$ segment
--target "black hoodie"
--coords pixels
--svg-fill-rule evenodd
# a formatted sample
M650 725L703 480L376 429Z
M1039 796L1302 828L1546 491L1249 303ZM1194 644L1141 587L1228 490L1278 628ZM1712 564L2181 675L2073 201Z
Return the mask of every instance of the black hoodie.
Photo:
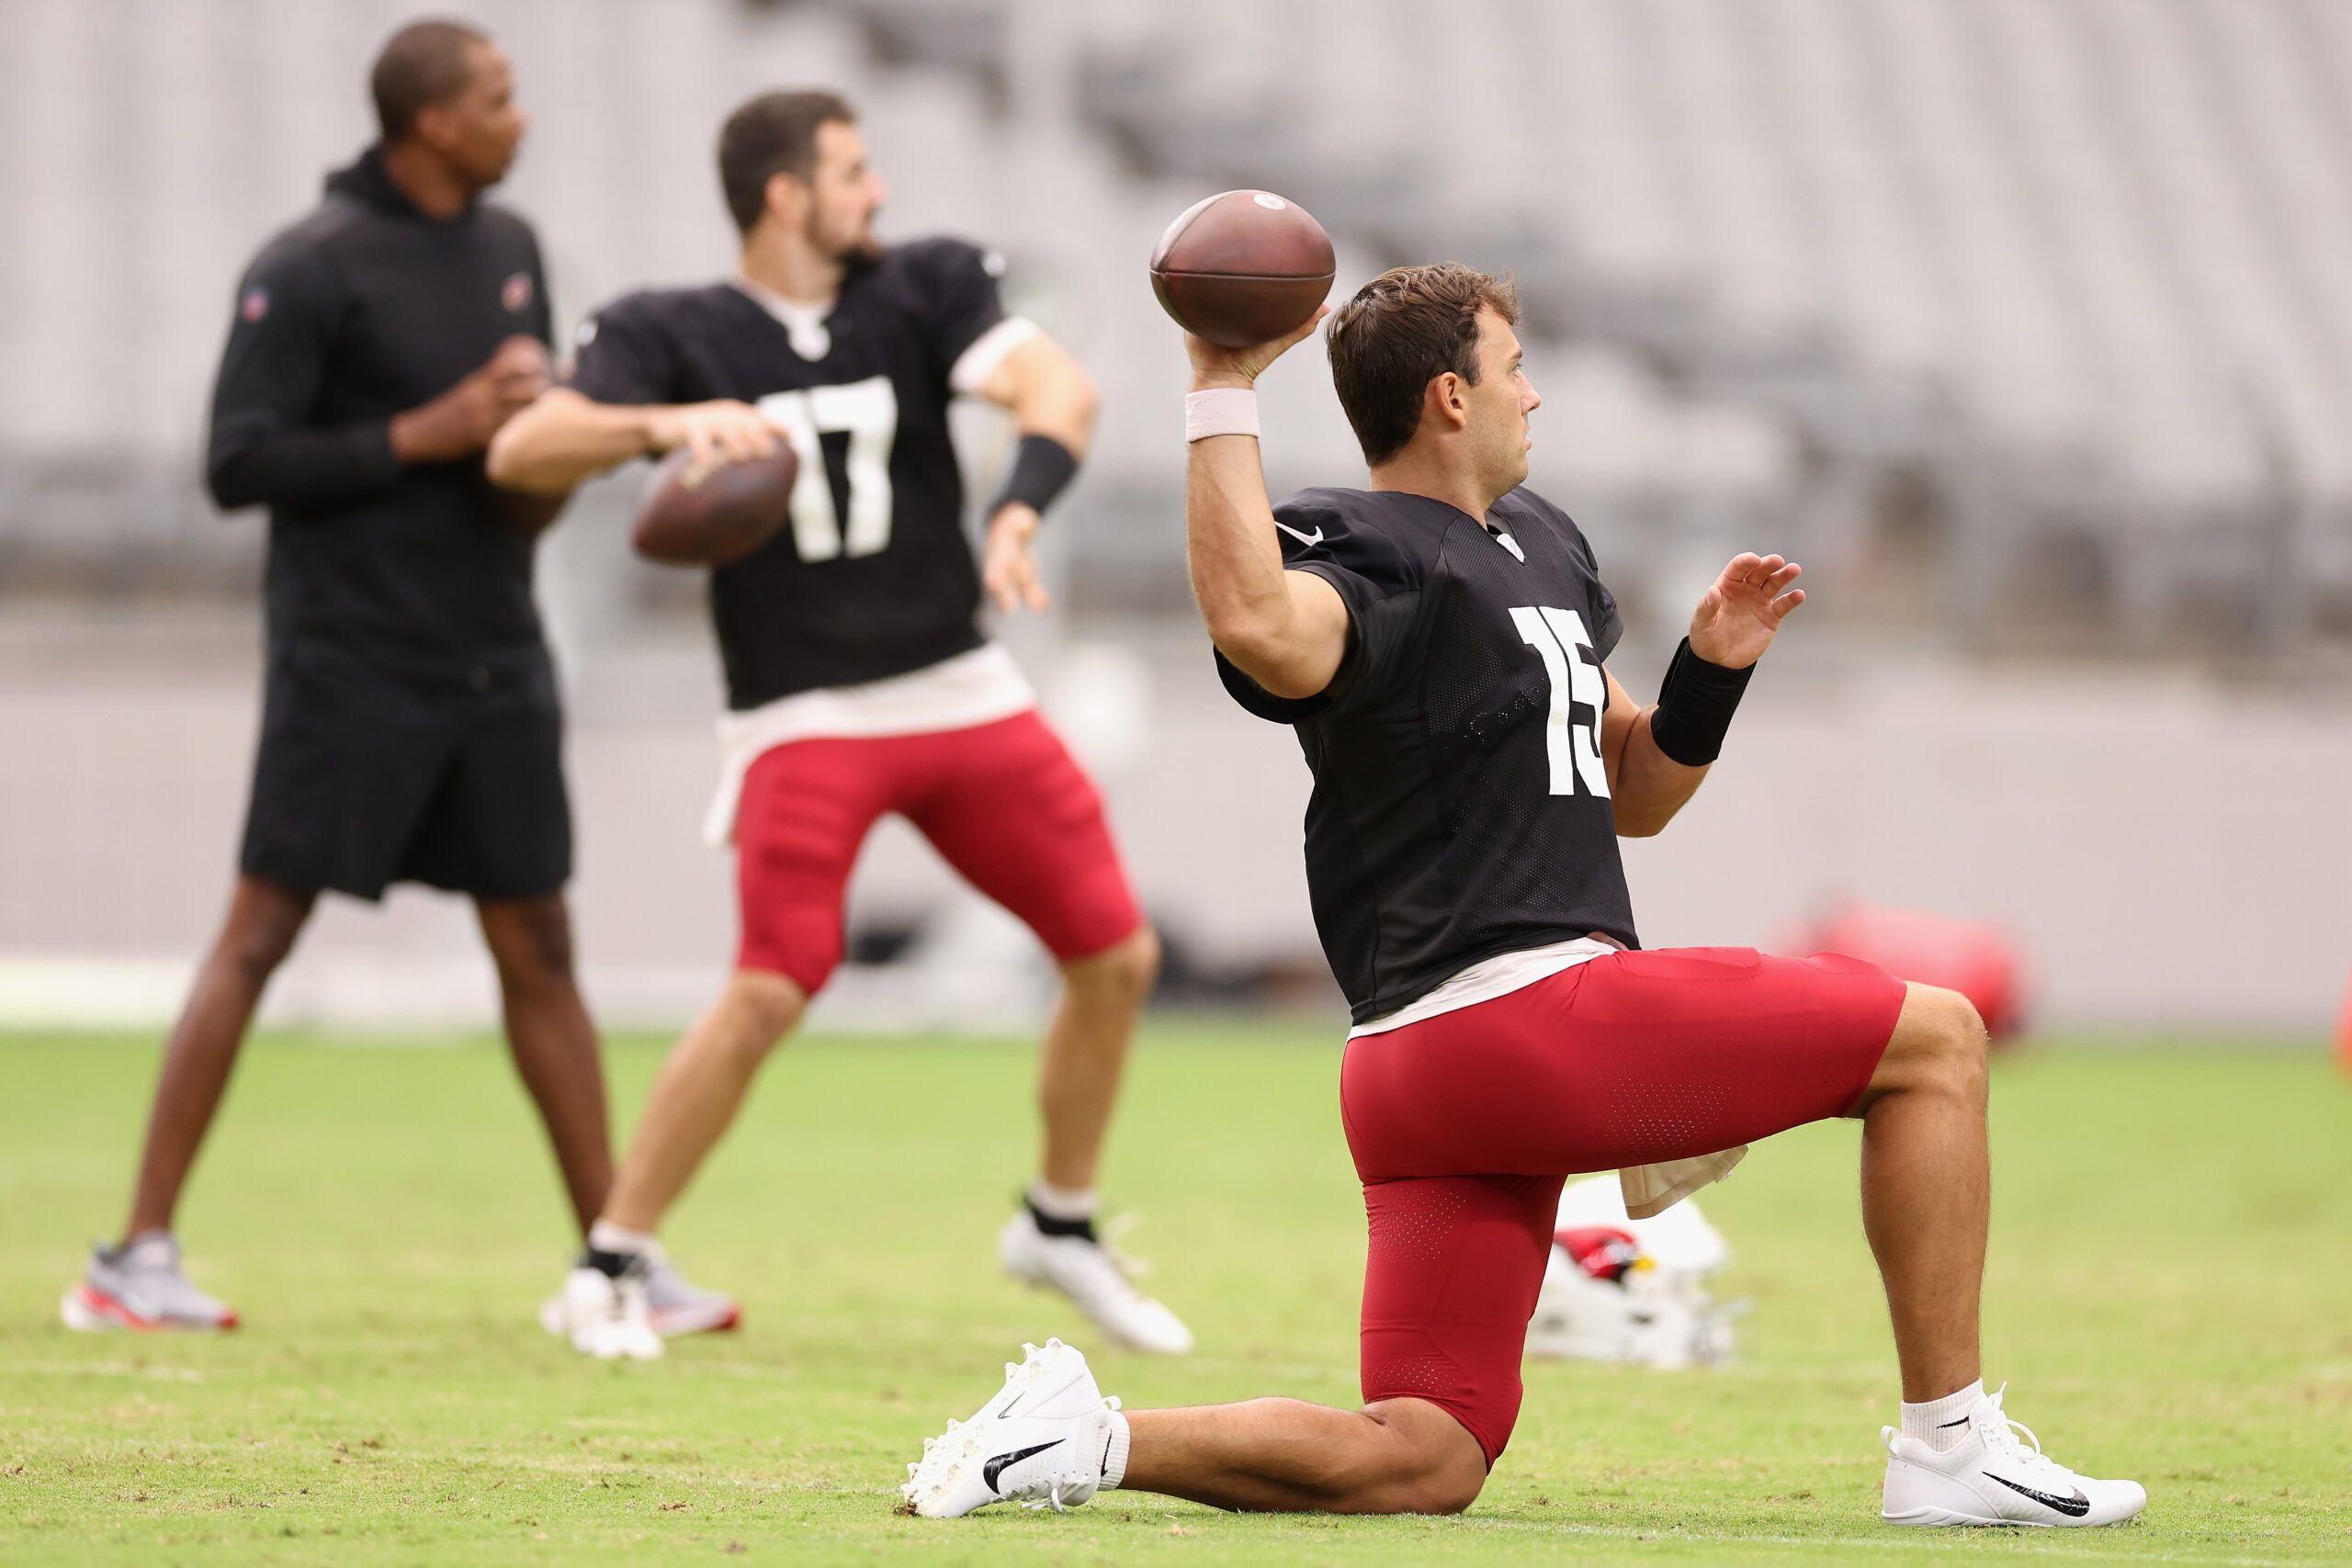
M328 178L322 205L266 245L243 277L214 394L207 470L212 495L224 509L266 504L272 518L266 592L270 641L330 643L387 667L431 672L537 654L541 634L531 593L532 538L509 524L480 460L404 466L390 449L390 416L430 401L481 366L504 339L520 332L550 343L551 318L535 235L517 215L479 201L447 221L426 216L396 187L374 150Z

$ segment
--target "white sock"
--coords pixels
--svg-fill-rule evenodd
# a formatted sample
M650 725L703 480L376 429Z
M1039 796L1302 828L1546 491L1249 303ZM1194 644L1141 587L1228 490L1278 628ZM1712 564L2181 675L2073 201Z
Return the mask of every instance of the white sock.
M1033 1180L1027 1190L1027 1201L1042 1214L1052 1219L1073 1222L1092 1220L1099 1210L1099 1197L1093 1189L1068 1189L1056 1186L1041 1177Z
M598 1252L618 1253L660 1258L662 1250L656 1237L651 1233L630 1230L600 1219L592 1224L586 1239L590 1248Z
M1969 1414L1985 1396L1981 1379L1954 1393L1930 1402L1902 1404L1901 1430L1903 1436L1923 1441L1939 1452L1948 1451L1967 1437Z
M1124 1414L1114 1411L1111 1413L1112 1437L1103 1462L1102 1477L1099 1484L1099 1490L1117 1489L1122 1483L1130 1451L1131 1431L1128 1419Z

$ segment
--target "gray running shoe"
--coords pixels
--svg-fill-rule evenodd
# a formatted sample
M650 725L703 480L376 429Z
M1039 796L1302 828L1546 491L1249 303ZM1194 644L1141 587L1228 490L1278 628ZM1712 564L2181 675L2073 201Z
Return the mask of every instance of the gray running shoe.
M86 1275L62 1299L60 1315L67 1327L85 1332L180 1330L218 1331L235 1328L240 1319L232 1308L197 1289L184 1275L177 1238L170 1232L148 1232L133 1237L119 1249L95 1245Z
M685 1280L666 1259L658 1258L650 1259L645 1283L652 1326L666 1338L695 1333L732 1330L740 1325L741 1315L738 1304L729 1294L702 1289Z

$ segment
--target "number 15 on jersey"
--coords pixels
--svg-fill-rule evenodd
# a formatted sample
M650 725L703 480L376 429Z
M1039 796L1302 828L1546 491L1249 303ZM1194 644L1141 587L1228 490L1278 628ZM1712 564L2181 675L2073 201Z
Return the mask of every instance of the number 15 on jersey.
M1546 606L1512 607L1511 619L1522 640L1535 649L1543 663L1552 692L1545 729L1551 795L1574 795L1580 781L1589 794L1606 799L1611 795L1599 746L1599 731L1607 702L1607 682L1600 669L1588 658L1593 646L1583 619L1576 612ZM1589 707L1593 716L1589 723L1574 719L1572 704Z

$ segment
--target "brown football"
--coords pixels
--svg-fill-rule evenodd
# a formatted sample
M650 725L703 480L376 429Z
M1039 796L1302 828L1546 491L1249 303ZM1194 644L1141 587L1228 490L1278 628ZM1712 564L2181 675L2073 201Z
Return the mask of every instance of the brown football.
M780 434L775 450L764 457L736 461L696 461L685 446L673 450L656 468L632 524L632 543L639 555L663 565L720 567L743 559L772 539L787 519L798 466L795 452Z
M1326 231L1305 209L1271 192L1239 189L1207 197L1180 215L1162 236L1149 262L1153 288L1161 305L1179 324L1210 343L1231 349L1250 346L1284 336L1310 319L1328 295L1335 276L1335 253Z

